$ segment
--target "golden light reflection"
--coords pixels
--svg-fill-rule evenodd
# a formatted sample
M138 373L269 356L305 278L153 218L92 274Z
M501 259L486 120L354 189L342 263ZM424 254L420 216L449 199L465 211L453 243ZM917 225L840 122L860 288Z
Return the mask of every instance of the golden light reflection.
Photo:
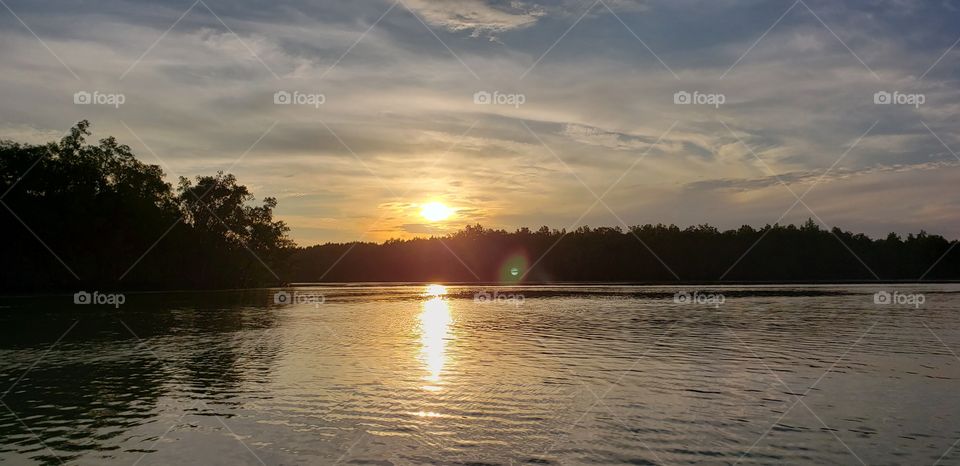
M430 411L418 411L420 412L409 413L411 414L418 417L434 418L441 417L450 417L447 415Z
M426 287L425 295L435 297L443 296L447 293L447 288L443 285L435 284L431 284Z
M423 386L424 390L433 391L441 390L438 383L446 361L446 345L450 335L450 325L452 321L451 313L447 301L442 298L445 288L439 285L430 285L439 287L444 289L434 288L435 293L427 293L433 297L423 303L423 310L419 316L421 336L421 349L420 358L428 373L424 378L431 385Z

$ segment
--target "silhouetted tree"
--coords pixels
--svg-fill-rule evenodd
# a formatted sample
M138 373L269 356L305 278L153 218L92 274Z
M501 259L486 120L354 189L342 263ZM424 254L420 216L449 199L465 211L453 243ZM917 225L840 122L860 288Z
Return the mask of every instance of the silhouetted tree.
M960 248L952 248L958 243L924 233L908 236L904 242L895 234L879 240L837 229L826 231L811 219L800 226L768 225L758 229L745 225L735 230L721 231L707 224L682 228L672 225L636 225L626 229L582 226L570 232L542 227L533 232L523 227L512 233L473 225L443 237L391 240L381 244L365 243L329 244L300 248L292 255L283 275L296 282L409 281L505 282L572 281L667 282L757 281L766 282L811 281L875 281L877 276L883 280L954 280L960 278ZM517 280L503 274L503 264L522 269Z
M39 145L0 141L0 192L2 196L3 239L0 244L4 265L0 270L3 290L74 290L84 287L147 288L192 287L237 287L278 282L269 270L278 265L291 245L285 223L271 219L277 200L267 197L261 206L250 205L254 196L231 175L197 177L195 185L182 178L176 194L159 167L138 161L129 147L108 136L96 145L86 143L85 137L90 135L88 121L80 121L62 141Z

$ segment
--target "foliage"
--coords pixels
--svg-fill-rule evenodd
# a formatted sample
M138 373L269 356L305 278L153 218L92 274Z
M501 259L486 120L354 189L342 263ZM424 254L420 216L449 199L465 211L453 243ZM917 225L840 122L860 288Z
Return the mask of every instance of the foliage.
M328 244L300 249L292 255L288 274L291 280L300 282L401 281L503 282L502 264L529 263L521 275L525 282L567 281L666 282L781 282L906 280L943 280L960 278L960 248L951 249L957 242L923 232L903 239L894 234L876 240L835 228L827 232L810 220L801 226L767 225L760 229L744 226L736 230L722 231L706 224L682 229L675 225L649 224L626 229L582 226L570 232L542 227L534 232L525 227L512 232L473 226L443 237L389 241L380 245L369 243Z
M255 197L231 175L200 176L192 182L182 178L175 193L160 167L139 162L128 146L120 144L112 137L100 140L98 145L86 144L85 137L90 135L88 121L80 121L62 141L39 145L0 141L0 192L4 192L2 211L4 240L0 244L4 265L2 269L2 289L15 290L79 289L85 286L135 288L206 287L238 287L277 282L270 269L277 266L292 243L286 236L289 230L283 222L273 220L272 213L278 202L266 197L261 206L249 205Z

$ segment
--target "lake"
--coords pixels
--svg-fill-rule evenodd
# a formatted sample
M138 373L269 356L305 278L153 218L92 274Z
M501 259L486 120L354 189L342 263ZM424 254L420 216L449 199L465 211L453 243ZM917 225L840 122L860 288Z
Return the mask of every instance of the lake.
M0 461L13 464L521 464L960 464L960 357L960 285L648 287L642 286L542 286L500 287L399 285L395 286L306 286L280 290L126 294L111 301L103 295L0 298Z

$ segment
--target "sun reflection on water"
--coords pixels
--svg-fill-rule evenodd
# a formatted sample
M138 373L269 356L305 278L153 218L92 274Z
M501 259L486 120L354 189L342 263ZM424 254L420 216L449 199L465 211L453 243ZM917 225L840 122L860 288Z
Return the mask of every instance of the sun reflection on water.
M437 297L446 295L447 290L446 286L438 284L431 284L427 286L424 294L427 296Z
M425 294L432 297L423 303L423 309L419 317L421 336L421 349L420 358L428 373L423 379L431 383L423 388L429 391L437 391L441 389L439 384L446 359L446 345L450 337L450 326L452 318L448 303L443 297L447 289L441 285L429 285Z

